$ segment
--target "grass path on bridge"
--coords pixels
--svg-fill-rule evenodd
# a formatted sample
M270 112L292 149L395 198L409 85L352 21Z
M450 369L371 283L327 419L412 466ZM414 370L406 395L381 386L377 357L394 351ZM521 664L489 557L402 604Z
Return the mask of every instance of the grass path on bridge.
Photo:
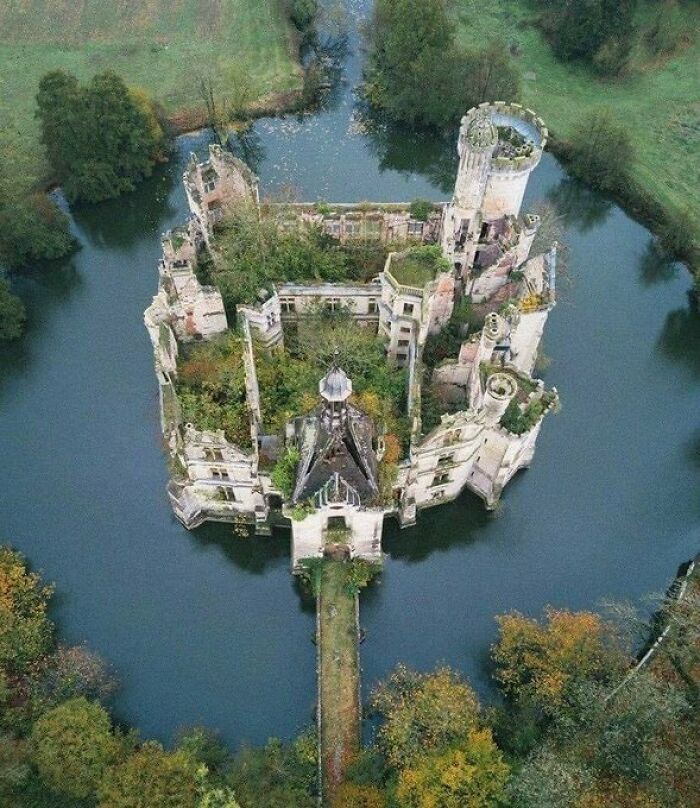
M323 796L327 801L344 777L345 768L358 752L360 741L359 663L357 615L357 595L352 594L347 585L346 565L339 561L326 561L322 567L318 603L319 695L322 783Z

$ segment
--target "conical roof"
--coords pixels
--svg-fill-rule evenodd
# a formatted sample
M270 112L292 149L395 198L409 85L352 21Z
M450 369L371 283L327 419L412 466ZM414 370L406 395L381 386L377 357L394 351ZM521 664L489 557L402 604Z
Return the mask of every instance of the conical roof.
M342 402L347 400L352 393L352 383L347 375L341 368L334 364L331 368L321 380L319 384L319 392L324 399L329 402Z

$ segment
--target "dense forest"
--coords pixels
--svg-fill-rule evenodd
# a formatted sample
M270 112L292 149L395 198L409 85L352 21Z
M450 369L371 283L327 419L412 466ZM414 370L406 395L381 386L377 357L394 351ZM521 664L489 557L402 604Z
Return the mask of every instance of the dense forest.
M693 574L682 597L662 601L651 623L628 605L610 606L606 615L549 608L541 620L513 612L497 617L498 635L492 650L492 674L502 698L498 706L481 705L471 685L449 667L422 674L400 666L374 690L365 709L378 726L373 739L351 766L348 779L335 796L332 808L483 808L501 806L529 808L629 806L636 808L679 808L700 803L700 785L696 776L700 739L700 584ZM262 748L244 748L232 755L211 732L199 727L182 732L169 750L115 723L108 708L117 683L105 662L83 646L63 646L48 615L53 588L29 569L22 555L7 547L0 549L0 800L16 808L312 808L316 805L316 741L310 729L288 744L272 739ZM635 669L634 653L665 627L669 628L649 663Z

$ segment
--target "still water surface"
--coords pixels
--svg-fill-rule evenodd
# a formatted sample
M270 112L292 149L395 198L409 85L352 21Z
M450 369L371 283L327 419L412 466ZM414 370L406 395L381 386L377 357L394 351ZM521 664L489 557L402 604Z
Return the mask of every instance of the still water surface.
M181 138L176 159L135 193L116 202L72 211L74 226L84 248L72 259L17 284L32 316L27 337L0 356L1 540L13 542L57 586L54 616L67 640L87 643L111 661L123 684L115 706L119 717L168 742L181 725L200 723L219 729L229 743L260 742L273 733L287 738L310 720L315 694L312 604L304 602L289 572L288 533L269 538L240 539L227 526L208 526L189 534L174 520L165 496L166 472L159 433L156 383L142 313L156 289L160 233L187 216L180 176L189 151L205 152L205 136ZM688 305L689 278L683 268L650 260L650 234L613 205L574 184L548 154L530 182L526 204L549 197L565 216L570 268L545 333L544 348L552 363L543 376L561 392L563 411L545 422L533 466L509 485L500 511L490 516L472 495L421 516L416 528L400 531L390 521L385 528L386 571L362 598L362 622L368 633L362 654L364 693L399 660L425 670L441 660L460 668L487 697L486 659L495 635L494 615L512 608L535 614L547 603L582 609L596 606L602 598L631 598L666 588L678 565L700 548L700 321ZM453 147L385 132L365 134L357 123L352 92L359 70L356 51L327 109L312 117L259 122L242 146L268 193L292 183L302 198L341 200L447 199L455 165ZM353 2L348 7L360 14L368 3Z

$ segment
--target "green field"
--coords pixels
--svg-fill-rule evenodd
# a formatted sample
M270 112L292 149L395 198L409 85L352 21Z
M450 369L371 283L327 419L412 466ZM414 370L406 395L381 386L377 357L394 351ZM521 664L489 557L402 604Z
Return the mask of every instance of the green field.
M3 117L2 128L22 151L37 155L32 164L38 177L48 173L37 140L37 129L33 116L35 95L40 77L49 70L63 67L83 79L108 68L122 75L129 84L146 89L184 127L196 123L202 106L198 93L198 76L209 75L221 89L232 76L250 75L250 100L273 105L275 97L301 86L300 70L296 62L291 30L283 14L281 0L1 0L0 5L0 111Z
M679 210L689 206L697 218L700 207L700 46L697 34L697 4L688 1L681 6L687 18L687 40L673 55L653 61L642 40L635 45L628 77L614 80L601 80L584 66L565 64L557 60L538 29L530 24L534 18L533 7L523 0L457 0L461 18L457 35L464 46L481 46L485 40L498 37L515 47L515 60L524 75L522 101L540 114L556 138L566 139L582 115L591 108L607 104L629 129L638 156L631 172L632 178L666 210ZM641 28L650 25L653 4L643 0L637 12Z

